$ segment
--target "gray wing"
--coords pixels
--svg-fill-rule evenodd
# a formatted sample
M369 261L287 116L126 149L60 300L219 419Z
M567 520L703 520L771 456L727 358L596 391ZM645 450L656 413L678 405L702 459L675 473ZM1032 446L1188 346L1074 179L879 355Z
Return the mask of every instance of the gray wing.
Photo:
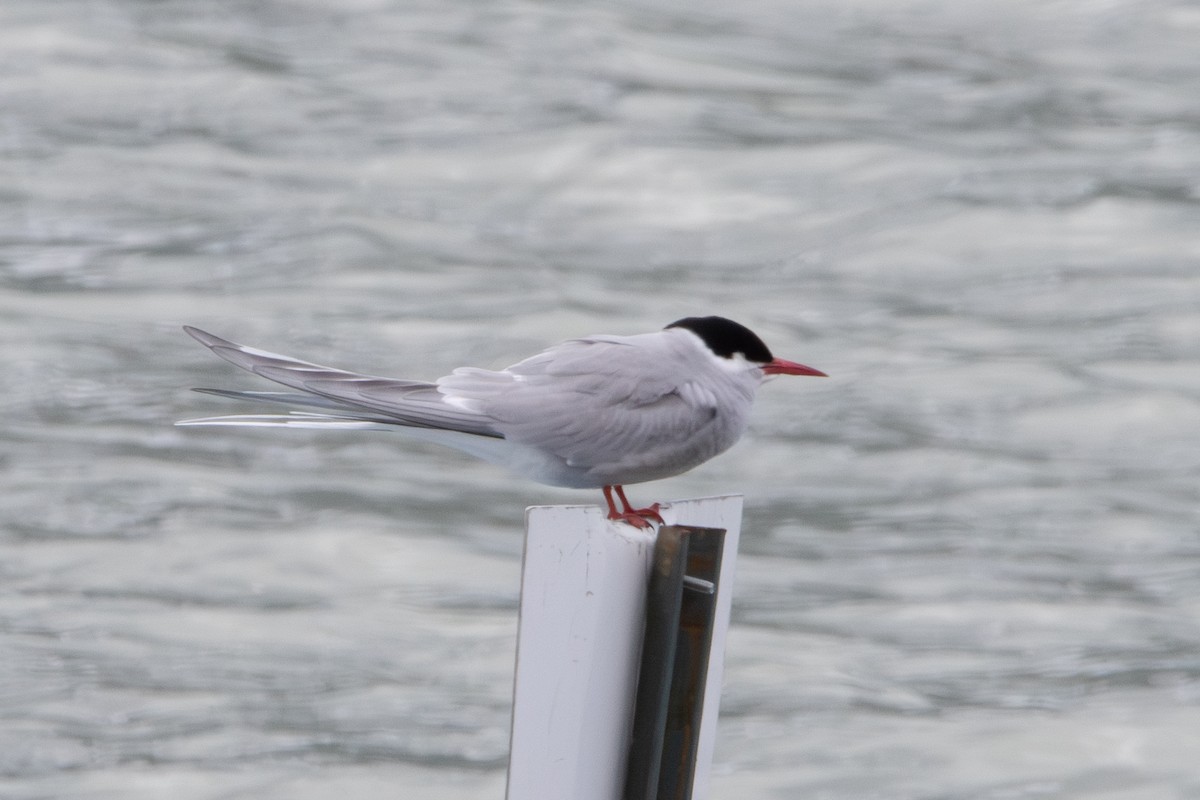
M600 336L566 342L498 373L479 370L460 370L438 382L443 392L488 415L506 439L552 453L572 467L588 470L651 468L654 461L698 463L714 454L705 443L718 415L718 398L692 381L679 379L689 373L688 353L674 349L671 341L655 335L631 337Z
M235 343L186 325L186 332L221 358L245 370L304 393L266 392L232 392L221 390L200 390L213 394L244 399L261 400L322 409L337 418L415 427L458 431L477 435L502 438L501 434L487 417L476 411L452 404L434 383L377 377L326 367Z

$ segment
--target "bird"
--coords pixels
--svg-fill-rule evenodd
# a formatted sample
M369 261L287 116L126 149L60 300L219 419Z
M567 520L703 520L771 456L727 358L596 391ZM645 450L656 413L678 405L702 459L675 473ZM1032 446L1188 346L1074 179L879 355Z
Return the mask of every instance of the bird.
M633 335L596 334L568 340L499 371L463 366L432 382L381 377L327 367L232 342L189 325L184 331L225 361L294 391L245 391L199 388L194 391L240 400L270 402L292 407L288 413L234 415L181 420L181 426L276 426L325 429L389 430L454 448L544 484L569 488L602 490L610 519L645 529L662 520L658 504L635 509L626 497L624 486L679 475L731 448L745 432L756 393L762 382L779 375L827 377L821 370L775 357L761 338L740 323L718 316L680 318L659 331Z

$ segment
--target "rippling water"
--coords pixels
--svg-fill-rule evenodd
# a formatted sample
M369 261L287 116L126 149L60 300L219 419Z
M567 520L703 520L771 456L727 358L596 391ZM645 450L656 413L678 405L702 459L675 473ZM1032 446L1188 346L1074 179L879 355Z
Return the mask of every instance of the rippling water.
M829 381L777 381L764 390L748 441L693 474L632 490L644 500L744 491L747 509L713 796L777 798L1190 798L1200 796L1200 99L1200 9L1184 0L1012 2L525 3L12 1L0 8L0 398L7 420L0 442L0 796L7 798L469 798L503 796L523 506L596 499L523 482L448 452L377 434L172 429L172 420L234 409L187 386L259 387L185 338L182 322L297 356L377 373L432 378L461 363L498 367L570 335L649 331L688 313L724 313L759 330L777 353L830 371Z

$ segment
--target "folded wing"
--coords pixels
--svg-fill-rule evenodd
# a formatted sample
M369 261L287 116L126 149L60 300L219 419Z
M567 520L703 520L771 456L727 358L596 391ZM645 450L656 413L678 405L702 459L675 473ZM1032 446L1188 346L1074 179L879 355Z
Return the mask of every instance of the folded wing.
M688 352L671 350L671 341L656 337L625 337L603 336L569 341L497 373L462 369L438 382L443 391L485 414L507 440L553 454L571 467L594 475L644 475L675 474L680 464L698 464L724 448L717 398L688 379ZM502 392L488 385L505 379L499 375L510 376Z

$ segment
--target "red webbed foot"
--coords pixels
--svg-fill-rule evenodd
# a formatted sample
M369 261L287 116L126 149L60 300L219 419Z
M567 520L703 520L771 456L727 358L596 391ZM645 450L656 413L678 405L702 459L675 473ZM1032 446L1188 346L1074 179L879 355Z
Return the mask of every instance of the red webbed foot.
M663 525L664 521L659 512L660 504L656 503L646 508L634 509L626 497L622 486L618 485L602 487L609 510L608 519L613 520L620 520L639 528L652 528L652 521ZM613 498L614 490L623 507L623 511L618 511Z

